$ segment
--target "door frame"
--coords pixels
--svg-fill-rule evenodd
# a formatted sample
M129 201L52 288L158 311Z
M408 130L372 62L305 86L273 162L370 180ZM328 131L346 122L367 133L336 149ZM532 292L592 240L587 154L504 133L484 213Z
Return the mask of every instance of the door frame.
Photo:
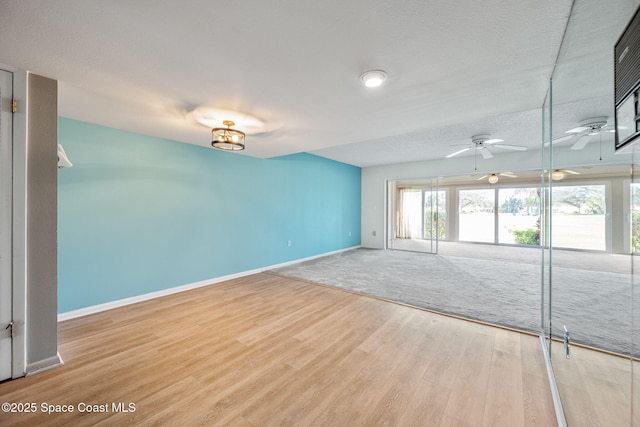
M13 122L13 73L0 70L0 176L0 325L0 380L5 380L11 378L13 374L13 330L12 326L13 316L12 254L13 250L12 242L13 230L12 218L13 214L13 178L12 174L13 166L12 148L13 134L12 130Z
M27 147L27 72L13 67L0 64L0 70L12 73L13 77L13 97L17 102L17 110L12 115L12 190L11 210L12 224L12 245L11 249L12 267L12 306L13 328L12 351L12 379L24 376L26 372L26 342L27 326L26 317L26 216L27 212L26 197Z

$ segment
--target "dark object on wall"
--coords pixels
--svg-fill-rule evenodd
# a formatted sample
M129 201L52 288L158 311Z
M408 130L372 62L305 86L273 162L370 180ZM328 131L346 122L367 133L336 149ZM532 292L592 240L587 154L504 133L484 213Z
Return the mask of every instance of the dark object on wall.
M638 9L617 42L615 48L614 76L615 80L615 118L616 130L615 147L616 151L640 139L640 113L638 104L640 95L640 7Z

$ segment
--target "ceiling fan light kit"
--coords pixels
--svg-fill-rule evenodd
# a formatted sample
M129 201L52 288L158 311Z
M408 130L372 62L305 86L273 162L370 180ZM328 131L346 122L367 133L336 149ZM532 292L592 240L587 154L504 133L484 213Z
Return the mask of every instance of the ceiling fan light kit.
M477 181L481 181L485 179L487 179L489 183L494 184L495 184L499 181L500 177L501 176L511 178L517 178L517 174L516 176L513 172L503 172L499 173L493 173L489 175L484 175L476 179Z
M551 175L551 179L554 181L559 181L563 179L568 175L580 175L580 172L577 172L573 170L563 169L556 169L552 171ZM547 172L546 170L545 173Z

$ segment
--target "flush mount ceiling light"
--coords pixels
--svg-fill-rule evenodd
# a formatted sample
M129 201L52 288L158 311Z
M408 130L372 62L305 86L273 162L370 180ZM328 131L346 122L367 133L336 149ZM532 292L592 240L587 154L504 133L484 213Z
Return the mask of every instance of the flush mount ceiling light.
M381 70L371 70L362 74L360 77L366 87L372 88L380 86L386 79L387 75L385 71Z
M212 129L212 140L211 144L214 148L231 151L237 151L244 150L245 146L245 133L230 127L236 124L230 120L224 120L222 124L228 127L224 128L216 128Z
M491 174L488 178L488 182L492 184L496 184L499 180L499 176L494 173L495 174Z

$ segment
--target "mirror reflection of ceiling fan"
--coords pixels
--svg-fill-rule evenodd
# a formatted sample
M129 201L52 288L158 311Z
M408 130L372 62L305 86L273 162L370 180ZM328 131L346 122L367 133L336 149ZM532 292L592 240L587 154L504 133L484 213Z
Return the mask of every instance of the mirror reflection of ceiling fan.
M563 179L567 174L572 175L580 175L580 172L575 171L566 169L556 169L552 171L551 175L551 179L555 181L558 181Z
M470 150L474 149L476 153L480 153L484 159L489 159L493 158L493 154L489 149L489 147L517 151L527 151L526 147L517 145L499 144L499 143L504 141L501 139L491 138L490 135L484 134L472 136L470 144L453 144L456 145L463 145L467 146L444 157L446 158L450 158Z
M574 142L570 150L582 150L591 141L593 136L600 135L605 132L612 133L616 131L612 129L608 129L607 117L595 117L580 121L578 127L565 131L568 135L552 140L552 145L566 141L573 140Z
M513 172L504 172L502 173L493 173L489 175L484 175L476 179L476 180L480 181L488 178L488 182L492 184L494 184L498 182L500 177L517 178L517 174L516 176Z
M499 180L502 175L506 178L516 178L519 176L512 172L501 172L499 173L495 173L484 175L483 174L480 178L476 178L476 181L481 181L488 178L490 183L495 184Z

